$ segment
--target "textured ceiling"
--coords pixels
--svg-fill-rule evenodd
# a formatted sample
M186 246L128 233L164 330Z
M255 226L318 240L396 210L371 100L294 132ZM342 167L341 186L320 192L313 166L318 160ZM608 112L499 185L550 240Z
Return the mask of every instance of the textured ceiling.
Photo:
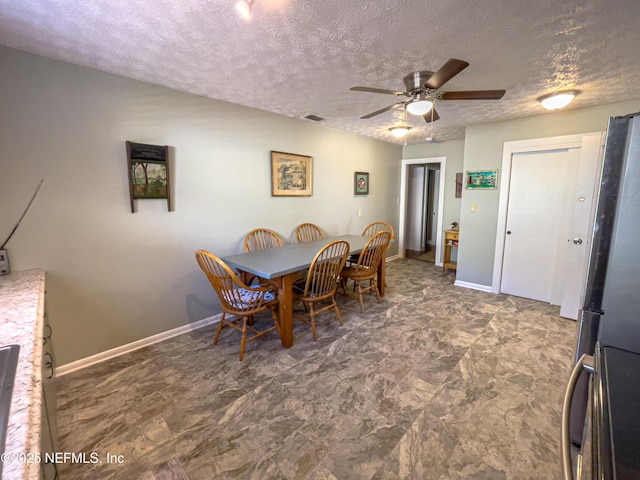
M236 15L233 0L0 0L0 44L13 48L184 91L301 119L310 114L322 117L327 126L391 142L404 143L391 137L386 129L404 120L401 108L362 121L359 117L399 101L395 96L348 90L357 85L403 91L402 77L419 70L435 71L451 57L468 61L471 65L445 85L442 90L507 89L502 101L439 101L436 108L441 118L429 127L421 117L406 116L412 128L406 143L423 143L428 135L439 141L462 138L467 126L546 113L535 98L557 89L576 88L582 91L569 109L640 98L636 88L640 74L640 0L255 0L253 21L245 22Z

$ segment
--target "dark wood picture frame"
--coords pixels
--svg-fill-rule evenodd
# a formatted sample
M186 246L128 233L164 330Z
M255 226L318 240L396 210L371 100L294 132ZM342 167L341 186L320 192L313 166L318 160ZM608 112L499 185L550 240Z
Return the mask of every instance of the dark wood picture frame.
M455 198L461 198L462 194L463 180L463 172L458 172L460 173L456 173L455 184L456 188L455 189Z
M370 180L369 179L369 172L354 172L354 195L369 195Z
M152 145L126 141L128 170L131 212L135 214L135 207L134 200L141 199L167 199L168 211L172 211L171 194L170 171L168 146Z

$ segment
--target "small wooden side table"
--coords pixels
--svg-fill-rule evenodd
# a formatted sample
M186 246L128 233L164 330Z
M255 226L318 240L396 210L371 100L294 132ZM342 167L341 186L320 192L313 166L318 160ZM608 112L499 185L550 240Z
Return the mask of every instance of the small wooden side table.
M457 270L457 262L451 262L451 253L453 248L457 248L458 246L459 230L445 230L444 249L443 270L451 269L455 271Z

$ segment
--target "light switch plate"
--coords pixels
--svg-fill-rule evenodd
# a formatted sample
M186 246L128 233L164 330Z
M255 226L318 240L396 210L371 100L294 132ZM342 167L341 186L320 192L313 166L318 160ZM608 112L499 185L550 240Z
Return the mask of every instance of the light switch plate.
M10 273L9 257L8 256L7 250L2 249L4 250L0 250L0 275L6 275Z

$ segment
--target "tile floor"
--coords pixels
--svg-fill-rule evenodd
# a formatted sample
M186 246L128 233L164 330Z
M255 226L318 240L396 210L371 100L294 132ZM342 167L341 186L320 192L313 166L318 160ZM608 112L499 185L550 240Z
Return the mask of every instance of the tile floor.
M535 301L455 287L453 275L425 262L403 259L387 263L387 293L381 305L368 298L362 315L355 300L338 297L345 323L343 327L328 313L318 319L318 341L313 343L309 326L296 323L293 348L283 350L275 332L248 344L244 362L238 362L239 333L226 329L218 346L212 345L215 327L209 327L142 349L57 379L61 451L98 452L103 464L61 464L62 479L204 479L338 479L492 479L561 479L559 452L560 409L564 387L570 371L576 323L559 317L559 308ZM107 452L125 459L122 464L103 462Z

